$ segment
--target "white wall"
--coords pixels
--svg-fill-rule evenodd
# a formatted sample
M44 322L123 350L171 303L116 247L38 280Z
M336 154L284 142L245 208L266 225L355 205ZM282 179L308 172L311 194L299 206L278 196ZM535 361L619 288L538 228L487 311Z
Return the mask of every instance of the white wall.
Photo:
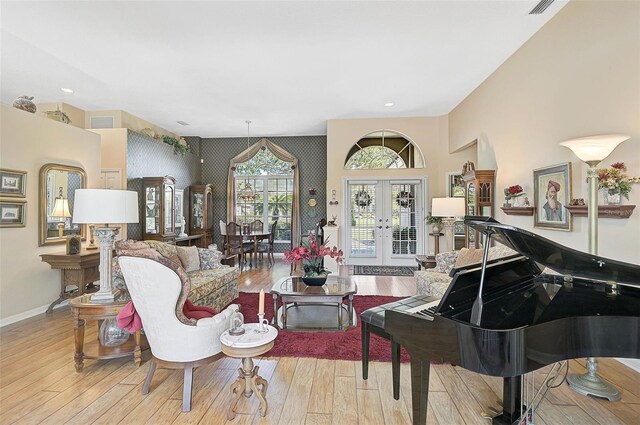
M450 148L454 150L475 139L479 139L477 168L496 168L497 192L510 185L521 184L533 200L533 169L571 161L573 170L573 198L587 198L586 167L570 150L557 144L561 141L576 137L610 133L630 134L632 138L621 145L601 163L604 168L617 161L625 161L631 175L640 176L640 45L640 2L579 2L573 1L563 9L458 106L449 115ZM599 219L599 255L640 264L640 208L636 208L630 219ZM573 217L573 232L533 229L533 217L506 216L498 207L497 220L524 228L568 246L586 251L588 239L587 219ZM635 185L626 203L640 205L640 185ZM501 204L505 200L498 195L497 203Z
M88 188L98 187L100 175L100 135L4 105L0 105L0 167L27 171L27 208L26 212L27 226L22 228L0 228L0 320L5 324L9 318L25 313L33 314L44 311L51 302L58 298L60 289L60 270L52 270L48 264L41 262L39 254L64 251L64 245L55 245L44 247L38 247L38 209L39 175L40 168L47 163L57 163L81 167L86 171Z

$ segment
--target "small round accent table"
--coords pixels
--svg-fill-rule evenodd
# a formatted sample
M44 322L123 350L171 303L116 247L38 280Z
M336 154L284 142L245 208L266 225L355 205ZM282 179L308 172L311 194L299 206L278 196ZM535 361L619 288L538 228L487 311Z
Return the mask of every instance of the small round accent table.
M244 324L245 334L238 336L231 336L227 330L220 337L223 353L230 357L242 359L242 368L238 369L239 376L235 382L231 385L230 389L233 396L233 400L228 412L228 420L234 420L236 413L236 407L241 395L249 398L254 392L260 403L259 413L264 417L267 413L268 405L266 398L267 388L268 384L266 380L259 376L259 366L254 366L252 358L268 352L274 346L274 341L278 334L277 328L267 325L268 332L261 333L255 332L259 325L255 323ZM257 388L261 385L261 389Z

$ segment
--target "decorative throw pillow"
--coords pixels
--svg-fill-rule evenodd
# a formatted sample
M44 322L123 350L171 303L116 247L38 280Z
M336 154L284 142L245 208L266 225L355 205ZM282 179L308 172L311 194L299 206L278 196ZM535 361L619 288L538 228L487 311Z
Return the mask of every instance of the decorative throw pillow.
M218 251L209 249L197 248L199 258L200 266L200 270L207 270L220 268L224 267L220 262L221 257L222 253Z
M187 318L199 320L200 319L212 317L217 314L216 310L210 307L206 306L200 306L194 305L188 298L185 302L183 309L183 312Z
M200 261L198 253L197 247L193 246L186 247L176 246L177 253L182 265L186 272L190 272L195 271L200 269Z
M435 272L444 273L448 274L453 268L457 257L459 255L459 251L449 251L447 252L440 253L435 257L436 263L436 267L431 270Z
M455 267L457 268L477 263L481 263L482 261L484 250L482 249L472 249L462 248L455 262Z
M178 265L181 265L181 260L177 252L176 246L171 244L160 241L152 240L148 240L143 242L155 250L159 253L164 257L174 262Z

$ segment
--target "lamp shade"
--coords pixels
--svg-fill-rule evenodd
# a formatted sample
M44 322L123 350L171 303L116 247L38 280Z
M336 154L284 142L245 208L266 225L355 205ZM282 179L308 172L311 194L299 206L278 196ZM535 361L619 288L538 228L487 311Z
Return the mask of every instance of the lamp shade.
M437 217L457 217L465 215L465 202L464 198L455 197L449 197L445 198L432 198L432 204L431 215Z
M74 223L105 224L113 224L138 223L138 193L134 191L99 189L78 189L75 191L73 221Z
M68 200L64 198L60 197L55 199L55 203L53 208L49 216L56 218L65 218L72 217L71 212L70 214Z
M599 162L606 158L620 143L630 138L630 135L618 134L609 134L607 135L601 135L585 137L567 140L559 143L561 145L571 149L578 158L585 162Z

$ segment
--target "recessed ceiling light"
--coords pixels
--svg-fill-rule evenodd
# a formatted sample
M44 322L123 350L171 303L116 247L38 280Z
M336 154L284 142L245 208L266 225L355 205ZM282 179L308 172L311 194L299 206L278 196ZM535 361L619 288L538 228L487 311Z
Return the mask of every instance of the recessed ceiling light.
M191 125L183 121L175 121L179 124L183 126L188 126Z
M61 88L61 92L62 91L66 93L71 93L75 92L71 89L67 88L62 87L64 88Z
M392 102L388 102L383 105L386 107L390 107L394 106L394 103Z

